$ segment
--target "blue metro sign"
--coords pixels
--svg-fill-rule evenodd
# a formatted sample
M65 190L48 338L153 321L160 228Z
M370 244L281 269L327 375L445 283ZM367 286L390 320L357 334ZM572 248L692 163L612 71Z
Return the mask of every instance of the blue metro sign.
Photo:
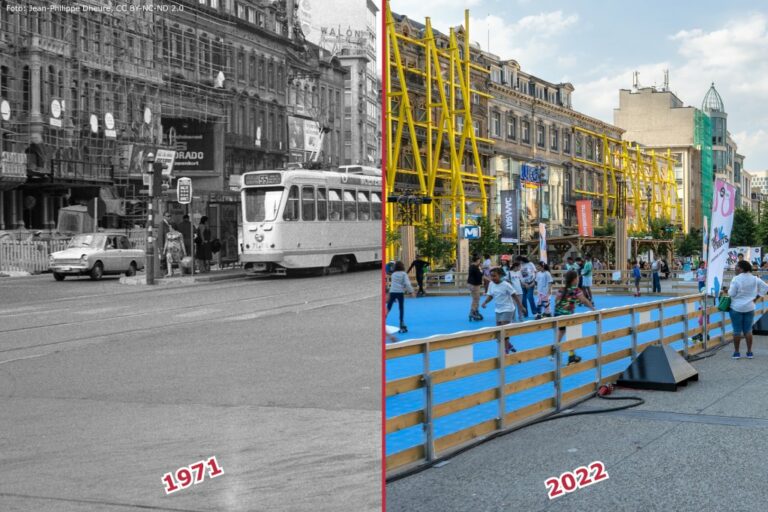
M472 225L460 225L460 239L475 240L481 238L481 230L480 226Z

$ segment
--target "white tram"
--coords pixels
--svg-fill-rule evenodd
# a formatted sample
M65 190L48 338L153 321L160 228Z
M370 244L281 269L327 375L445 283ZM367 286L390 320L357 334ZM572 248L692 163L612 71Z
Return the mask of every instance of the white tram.
M284 274L288 271L298 269L336 269L344 273L354 265L380 262L382 257L382 180L380 171L361 170L356 173L298 169L282 171L261 171L244 173L241 178L242 224L240 235L240 259L247 273Z

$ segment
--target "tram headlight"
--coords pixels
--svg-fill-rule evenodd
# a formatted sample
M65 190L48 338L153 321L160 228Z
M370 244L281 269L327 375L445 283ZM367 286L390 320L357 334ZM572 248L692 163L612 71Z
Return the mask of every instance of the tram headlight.
M264 239L264 235L259 233L258 232L255 236L256 243L257 242L262 242Z

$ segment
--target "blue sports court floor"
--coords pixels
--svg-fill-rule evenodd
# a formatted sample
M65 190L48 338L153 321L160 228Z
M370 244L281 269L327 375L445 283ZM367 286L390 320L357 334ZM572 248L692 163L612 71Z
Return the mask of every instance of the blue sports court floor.
M474 330L495 325L495 314L492 301L482 312L485 320L469 322L468 317L470 298L466 296L407 298L405 306L405 320L409 333L395 335L399 341ZM493 401L434 420L435 439L442 437L496 417L498 413L498 401ZM434 401L436 405L498 386L498 370L484 373L437 385L434 389ZM390 397L386 401L386 417L390 418L423 409L426 399L424 390L420 389ZM418 425L386 435L386 454L391 455L424 442L423 425ZM424 360L422 354L387 360L386 380L391 381L423 373ZM507 413L554 396L555 392L552 382L507 396L506 401ZM505 379L509 383L554 370L554 361L548 357L507 367ZM554 328L510 338L513 345L520 351L553 344ZM603 309L657 301L666 297L595 296L597 307ZM564 392L597 380L596 368L563 379ZM473 359L477 361L497 357L496 345L489 335L489 340L473 344ZM631 347L631 337L628 336L603 343L603 355ZM603 331L610 331L629 326L632 318L628 315L603 320ZM628 357L603 366L603 374L608 375L625 369L631 361ZM444 351L430 352L430 367L432 371L445 368ZM638 344L659 340L659 328L638 333ZM596 358L596 347L589 347L577 350L583 361ZM684 314L683 305L665 307L664 317ZM680 323L664 327L664 336L682 332L684 326ZM398 325L398 311L396 303L386 320L388 325ZM594 335L596 330L595 322L583 324L582 336ZM659 312L651 310L649 321L658 320ZM677 349L683 348L681 341L670 345ZM711 330L710 336L718 336L721 330ZM587 308L579 307L575 313L586 312ZM641 323L640 315L636 313L636 322ZM711 321L721 320L717 314Z

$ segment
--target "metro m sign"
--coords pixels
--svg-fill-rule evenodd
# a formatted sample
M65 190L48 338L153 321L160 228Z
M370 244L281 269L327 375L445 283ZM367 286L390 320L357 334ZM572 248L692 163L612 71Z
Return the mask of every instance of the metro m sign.
M470 225L460 225L460 238L468 240L475 240L481 238L481 230L480 226Z

